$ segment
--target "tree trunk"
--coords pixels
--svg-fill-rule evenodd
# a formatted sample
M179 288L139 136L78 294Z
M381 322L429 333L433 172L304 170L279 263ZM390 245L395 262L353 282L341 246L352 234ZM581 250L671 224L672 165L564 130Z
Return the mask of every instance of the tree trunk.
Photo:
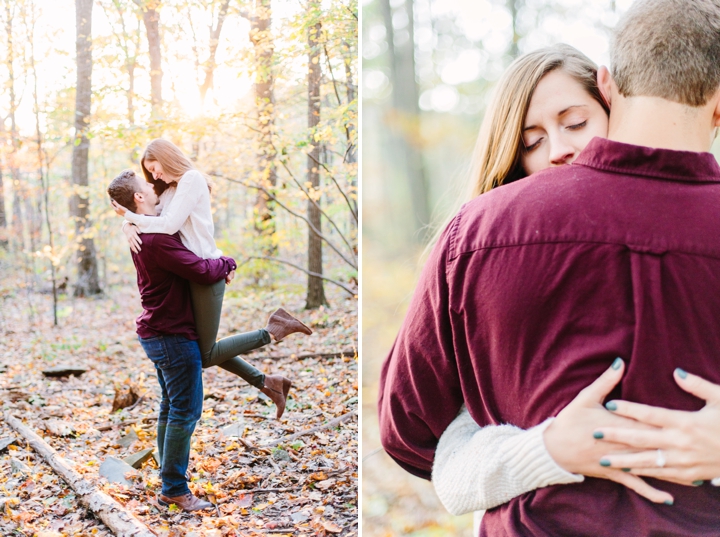
M229 6L230 0L225 0L221 6L219 11L217 23L215 27L211 29L210 38L209 57L205 65L204 71L205 77L203 83L199 88L202 106L204 107L206 95L208 90L213 87L214 81L214 71L216 67L216 54L223 25Z
M17 155L20 145L16 120L16 110L18 105L15 90L15 54L13 22L15 18L15 6L8 2L5 6L6 56L6 67L8 71L7 90L9 101L10 137L11 142L9 160L9 166L12 183L13 203L12 226L13 230L12 234L14 247L22 251L25 247L25 233L22 207L25 203L26 192L24 192L24 185L17 162Z
M35 119L35 127L38 164L38 172L44 205L44 216L47 227L50 252L48 258L50 270L53 301L53 325L58 326L57 307L57 282L55 270L55 255L53 230L50 219L49 198L49 180L44 172L44 161L46 157L43 148L43 141L40 123L40 114L38 96L38 80L36 67L34 43L35 39L35 29L37 18L34 2L31 6L31 26L29 27L28 38L30 46L30 65L33 76L33 111ZM43 207L41 203L38 212L42 212Z
M75 228L77 245L78 279L75 290L75 296L86 296L100 293L96 255L89 218L88 175L89 141L87 134L91 109L92 39L92 12L93 0L76 0L76 45L77 67L75 128L75 141L72 157L72 174L75 193L72 198L71 211L75 219Z
M516 59L519 54L518 42L520 37L517 30L517 25L519 12L522 7L523 1L521 0L507 0L508 6L512 19L512 26L511 24L512 36L509 54L512 59Z
M0 246L7 249L8 243L7 216L6 218L4 187L3 176L3 172L0 167Z
M348 104L354 102L357 97L356 87L353 81L352 59L353 55L349 45L343 40L344 61L346 80L346 92ZM352 164L357 163L357 137L355 125L349 124L346 128L347 148L345 162ZM350 175L351 198L350 198L355 215L358 215L358 207L357 198L358 194L357 181L357 172L353 175ZM350 229L353 236L353 245L357 254L357 220L353 214L349 214L349 221Z
M414 47L414 24L413 1L407 0L397 9L405 9L408 20L409 39L403 45L396 45L394 41L394 31L392 22L393 10L389 0L380 0L384 18L391 68L393 106L396 117L394 122L393 143L398 149L403 167L403 173L408 181L413 211L414 240L423 240L422 230L429 223L430 215L426 182L421 149L410 139L419 129L418 124L420 119L419 98L415 72Z
M274 42L271 27L272 9L271 0L255 0L254 12L250 18L251 26L250 37L254 46L255 68L255 80L254 87L259 131L258 148L256 156L257 168L257 182L271 192L277 184L277 174L275 166L276 151L273 144L274 126L274 77L273 66ZM274 255L276 248L271 245L270 237L275 233L274 206L265 192L258 190L255 206L255 230L262 237L263 249L267 255Z
M160 114L163 102L162 97L162 62L161 43L159 27L159 14L158 10L161 4L160 0L134 0L137 5L143 10L143 20L146 30L149 48L150 61L151 93L151 103L152 115L155 117Z
M312 143L310 154L307 160L307 180L310 184L309 190L311 195L320 188L320 176L318 163L320 159L320 145L316 138L316 130L320 120L320 92L321 76L319 39L322 28L320 20L320 7L319 0L309 0L308 5L309 17L316 22L308 27L308 134ZM323 274L322 249L322 239L308 228L308 273ZM308 275L306 309L315 309L327 303L324 292L323 280L317 276ZM308 199L308 220L317 230L321 232L321 213L317 206ZM316 201L319 205L321 201L319 196Z

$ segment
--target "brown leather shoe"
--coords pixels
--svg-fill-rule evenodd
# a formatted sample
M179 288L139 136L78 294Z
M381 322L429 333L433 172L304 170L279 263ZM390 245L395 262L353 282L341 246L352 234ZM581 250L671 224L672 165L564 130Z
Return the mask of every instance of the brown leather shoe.
M162 505L167 506L174 504L183 510L188 512L202 510L210 508L215 508L213 504L204 500L199 499L190 492L182 496L168 497L160 494L157 501Z
M283 308L279 308L275 312L271 314L265 328L276 341L280 341L288 335L299 332L308 335L312 334L312 330L303 323L291 315Z
M264 387L260 391L268 396L276 405L277 409L276 417L279 419L283 414L285 409L287 396L292 383L290 380L280 375L265 375Z

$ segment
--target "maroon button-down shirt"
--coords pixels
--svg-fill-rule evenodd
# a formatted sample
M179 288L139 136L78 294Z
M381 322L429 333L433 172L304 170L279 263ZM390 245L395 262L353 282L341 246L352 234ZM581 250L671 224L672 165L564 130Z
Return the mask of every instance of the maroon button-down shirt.
M142 234L143 245L139 254L132 253L132 258L137 270L137 281L144 312L136 319L137 334L144 339L161 335L179 335L191 340L197 340L197 335L191 301L188 280L201 284L209 285L219 281L237 267L233 258L223 257L216 259L201 259L183 245L178 235L156 234Z
M437 441L464 403L480 426L507 423L529 428L556 414L620 356L628 366L621 385L609 396L673 409L699 410L704 402L679 389L671 373L678 366L720 384L720 168L711 154L651 149L595 138L572 165L554 168L494 190L466 204L445 231L425 267L399 335L382 369L379 406L383 447L403 468L429 479ZM652 504L630 490L611 481L587 478L583 483L542 488L523 495L484 514L481 535L542 536L675 536L720 535L720 489L711 486L687 487L650 479L650 483L674 495L674 506Z

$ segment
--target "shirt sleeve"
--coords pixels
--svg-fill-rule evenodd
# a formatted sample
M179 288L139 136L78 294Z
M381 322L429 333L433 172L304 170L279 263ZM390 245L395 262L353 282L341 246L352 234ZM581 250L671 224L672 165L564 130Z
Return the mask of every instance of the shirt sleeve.
M203 189L207 190L208 186L202 174L194 170L183 175L177 184L176 193L167 206L163 208L161 216L150 216L137 214L128 210L125 214L125 219L137 225L142 233L160 233L172 235L178 232L198 204L205 198Z
M217 259L204 259L197 256L185 247L176 235L157 235L150 248L152 248L156 261L160 267L192 282L204 285L210 285L223 279L233 270L237 268L235 261L231 258L223 256Z
M546 486L580 482L584 480L583 476L565 471L552 458L544 445L543 432L552 423L553 417L527 431L511 425L490 425L480 428L463 405L461 412L442 435L438 444L432 474L432 482L439 499L451 514L458 515L474 511L493 508L527 492Z
M456 364L449 305L449 298L446 269L449 257L449 243L456 225L457 217L443 233L426 263L399 334L382 368L380 381L378 407L381 442L387 453L406 470L421 478L430 479L436 445L441 435L457 415L463 401L459 376Z

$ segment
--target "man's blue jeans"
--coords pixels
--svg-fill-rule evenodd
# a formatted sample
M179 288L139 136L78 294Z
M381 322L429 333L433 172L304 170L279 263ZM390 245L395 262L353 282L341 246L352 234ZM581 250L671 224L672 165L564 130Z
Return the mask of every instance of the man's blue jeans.
M197 342L175 335L166 335L145 339L139 338L141 344L150 360L154 363L162 393L157 433L157 440L161 466L162 494L171 497L181 496L189 492L185 476L188 466L191 440L197 421L201 418L203 399L202 372L202 360Z

